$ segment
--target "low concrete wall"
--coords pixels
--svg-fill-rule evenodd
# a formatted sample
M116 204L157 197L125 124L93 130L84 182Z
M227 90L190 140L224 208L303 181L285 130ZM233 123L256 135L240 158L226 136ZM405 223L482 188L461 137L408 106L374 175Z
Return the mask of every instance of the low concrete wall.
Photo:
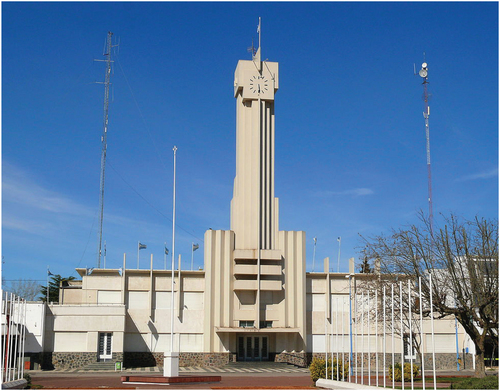
M321 388L339 390L345 389L348 390L376 390L380 389L379 387L364 385L339 381L323 379L318 379L316 382L316 387Z
M27 386L27 380L25 379L19 379L21 380L12 381L4 383L1 384L1 389L25 389Z

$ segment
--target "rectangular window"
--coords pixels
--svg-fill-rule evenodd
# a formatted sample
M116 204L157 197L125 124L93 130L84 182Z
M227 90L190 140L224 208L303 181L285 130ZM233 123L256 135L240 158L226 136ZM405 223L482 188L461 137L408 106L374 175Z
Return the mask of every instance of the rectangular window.
M260 321L260 328L272 328L272 326L273 322L271 321Z
M166 309L170 310L171 306L171 292L167 291L156 291L154 294L154 308L158 310L159 309ZM175 302L174 303L174 309L175 307ZM175 296L174 299L175 300Z
M326 302L325 294L322 293L318 294L314 293L313 295L312 293L312 311L325 311L325 300Z
M119 291L111 291L99 290L97 293L97 304L99 305L112 304L120 304L121 302L121 292Z
M203 293L201 292L183 292L183 304L182 308L186 310L202 310L204 309L203 302Z
M128 295L127 300L128 308L131 309L147 309L149 306L149 292L145 291L129 291L127 297Z
M409 337L409 334L404 334L403 337L404 354L404 358L407 360L413 359L414 360L416 359L415 350L415 348L411 346L411 341ZM408 352L412 352L412 357L410 357L410 353Z
M248 321L239 321L239 327L248 328L253 328L254 326L254 321L250 321L246 320Z
M112 357L112 333L99 333L99 342L98 347L99 359L102 360L111 359Z
M238 358L242 360L245 358L245 352L244 337L239 337L238 340Z

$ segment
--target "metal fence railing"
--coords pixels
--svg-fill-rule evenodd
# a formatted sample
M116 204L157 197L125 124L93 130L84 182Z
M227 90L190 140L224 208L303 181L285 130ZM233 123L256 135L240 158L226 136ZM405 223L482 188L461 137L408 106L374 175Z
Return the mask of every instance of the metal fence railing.
M2 351L0 359L0 384L22 379L24 376L24 357L26 330L26 301L18 296L9 292L1 291L2 298L1 307L1 347Z
M424 302L420 281L400 281L372 288L365 287L347 295L332 297L329 317L325 311L325 332L326 352L327 378L364 385L408 389L436 389L436 366L432 296L428 302ZM424 330L423 304L430 317ZM418 363L420 375L417 386L414 372ZM426 377L432 375L432 384L426 384Z

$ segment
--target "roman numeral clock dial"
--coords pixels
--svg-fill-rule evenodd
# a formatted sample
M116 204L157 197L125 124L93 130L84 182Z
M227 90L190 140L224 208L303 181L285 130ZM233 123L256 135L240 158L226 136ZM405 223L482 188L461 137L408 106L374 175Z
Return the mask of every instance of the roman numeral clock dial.
M269 90L269 82L267 78L267 77L260 75L255 75L250 78L249 87L250 91L257 96L260 96L266 94Z

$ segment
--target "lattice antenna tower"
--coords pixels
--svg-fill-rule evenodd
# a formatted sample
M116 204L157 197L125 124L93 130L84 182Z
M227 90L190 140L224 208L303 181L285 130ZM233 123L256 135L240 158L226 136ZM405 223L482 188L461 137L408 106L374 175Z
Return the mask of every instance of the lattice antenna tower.
M428 181L428 195L429 217L430 232L433 236L433 214L432 191L431 168L430 145L429 117L430 115L429 99L428 86L429 83L428 78L428 65L425 61L425 52L424 55L424 61L422 64L421 70L417 73L423 80L422 84L424 91L423 96L424 104L424 108L423 115L425 122L426 146L427 161Z
M104 199L105 171L107 146L107 136L109 121L108 122L109 106L109 93L111 81L111 65L113 62L111 58L111 52L113 47L119 45L112 45L112 39L113 33L108 31L104 53L104 60L94 60L97 61L102 61L106 63L105 77L105 81L99 84L104 84L104 105L103 128L103 133L101 139L102 144L101 163L100 186L99 209L99 225L98 240L97 263L97 268L100 268L102 252L103 221Z

